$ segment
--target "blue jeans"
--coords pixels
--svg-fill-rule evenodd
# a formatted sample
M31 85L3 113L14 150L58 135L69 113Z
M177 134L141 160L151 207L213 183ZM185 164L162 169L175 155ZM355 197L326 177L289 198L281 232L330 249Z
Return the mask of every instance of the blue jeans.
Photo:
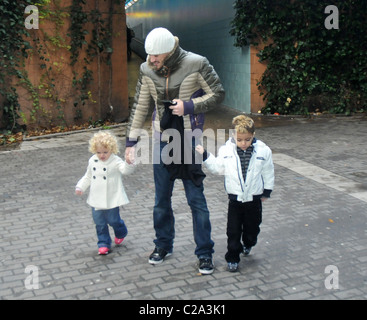
M93 207L92 210L93 219L96 225L96 229L98 240L97 244L99 248L104 247L111 248L111 238L109 232L108 224L113 228L116 238L125 238L128 232L127 228L124 222L121 218L119 212L119 207L114 208L106 210L97 210Z
M156 246L165 250L172 253L175 234L175 229L174 225L175 221L172 208L171 198L174 185L174 181L171 181L168 171L162 162L160 163L154 162L153 166L155 186L155 204L153 214L154 227L156 234L156 238L154 242ZM193 220L193 232L196 245L195 254L200 258L212 258L214 243L211 239L211 225L209 217L209 212L204 194L204 188L203 184L197 187L190 179L182 179L188 204L191 208ZM160 150L167 144L161 143Z

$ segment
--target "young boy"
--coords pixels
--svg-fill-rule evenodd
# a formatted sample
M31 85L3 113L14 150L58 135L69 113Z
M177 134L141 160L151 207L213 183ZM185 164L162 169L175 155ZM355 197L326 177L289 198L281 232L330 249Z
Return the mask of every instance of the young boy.
M256 245L262 219L262 202L270 197L274 184L274 168L272 158L272 153L269 147L261 141L255 138L255 129L254 122L251 118L244 115L239 115L233 119L232 123L234 131L232 136L219 150L218 157L208 154L200 145L196 147L196 151L202 154L205 161L204 163L211 173L222 174L225 176L225 187L229 199L227 229L228 244L227 251L225 258L228 264L228 271L233 272L238 271L241 251L246 257L250 252L252 247ZM243 246L241 243L242 236Z
M111 241L108 224L114 229L115 237L115 244L120 245L128 233L127 228L119 213L119 206L127 204L129 202L122 183L122 175L132 174L135 166L124 161L117 155L118 151L117 139L114 135L107 131L99 131L89 140L89 151L94 154L89 160L87 171L83 177L78 181L75 191L76 195L82 195L90 186L90 190L87 202L92 208L93 219L96 225L96 229L98 240L98 254L105 255L109 253L111 248Z

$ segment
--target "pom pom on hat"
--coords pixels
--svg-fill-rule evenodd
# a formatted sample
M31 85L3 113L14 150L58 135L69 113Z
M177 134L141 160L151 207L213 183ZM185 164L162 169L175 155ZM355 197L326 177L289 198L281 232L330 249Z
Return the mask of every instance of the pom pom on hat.
M157 55L171 52L173 49L175 45L175 39L171 32L164 28L159 27L152 30L147 36L145 42L145 50L147 54L152 55Z

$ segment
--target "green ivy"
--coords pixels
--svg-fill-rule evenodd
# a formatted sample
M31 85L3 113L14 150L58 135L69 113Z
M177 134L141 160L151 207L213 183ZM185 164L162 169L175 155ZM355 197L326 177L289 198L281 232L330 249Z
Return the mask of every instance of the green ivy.
M86 13L86 0L73 0L70 7L65 10L60 6L61 0L0 0L0 38L0 114L4 115L0 121L0 128L10 132L22 130L17 121L20 117L25 120L24 113L21 113L16 86L20 85L27 89L30 98L33 102L33 108L31 112L31 121L37 124L38 118L47 116L46 112L40 102L40 98L46 99L55 106L58 111L58 121L64 121L62 106L65 100L56 90L55 81L56 77L62 72L63 58L61 53L60 60L50 61L49 50L67 50L70 54L70 65L73 66L79 59L80 52L85 50L83 70L79 76L75 71L70 82L75 89L75 118L81 118L81 108L87 100L97 103L93 98L90 89L90 84L93 80L93 72L88 68L93 59L97 58L99 78L101 63L110 64L110 56L113 51L112 44L112 18L114 5L124 5L122 0L110 0L110 9L107 18L102 18L102 14L99 9L99 0L94 0L96 9ZM29 5L36 5L39 10L40 21L45 20L53 21L55 26L50 34L47 30L40 30L43 34L43 40L34 32L31 37L24 24L25 18L25 8ZM31 55L39 58L40 83L36 85L31 83L24 68L24 61ZM66 35L61 33L66 18L70 19L70 27ZM91 40L87 41L87 24L93 24ZM13 86L9 84L17 83Z
M265 106L263 113L300 114L306 114L317 111L321 112L349 114L353 112L362 112L367 110L367 34L365 30L367 11L367 1L351 0L335 0L331 1L307 0L238 0L233 4L236 12L232 22L230 34L235 37L235 46L241 47L251 44L257 46L260 42L266 45L259 52L259 61L266 63L267 68L258 84L259 88L264 95ZM330 14L324 12L327 5L335 5L339 11L339 29L327 29L323 23Z
M71 24L67 35L71 38L71 65L74 65L78 60L80 50L85 46L86 55L84 61L83 73L80 75L74 71L72 83L75 88L79 89L80 93L75 99L73 104L76 109L75 115L75 119L82 118L82 111L79 106L84 106L87 100L95 102L92 98L89 89L89 85L93 79L93 72L88 67L95 57L97 58L98 72L103 58L102 54L105 53L107 56L104 62L110 66L110 56L113 51L112 46L112 25L113 1L110 2L110 9L109 16L107 20L102 19L102 14L98 8L98 0L95 0L96 9L89 12L84 12L85 0L73 0L70 10L70 14ZM87 42L86 37L89 33L84 27L88 22L93 24L93 28L90 43ZM119 0L114 2L119 4ZM100 82L98 87L100 88Z
M19 129L17 122L19 109L18 96L15 88L9 85L10 81L13 77L22 78L22 74L17 70L20 64L22 59L28 56L28 50L31 49L30 43L25 39L29 35L24 25L24 18L23 18L25 7L32 4L30 0L21 0L17 1L9 0L2 0L0 4L0 10L1 14L0 25L0 94L4 102L0 106L3 116L1 125L7 130L14 131Z
M83 46L88 44L85 38L88 34L88 30L84 29L84 25L88 22L88 14L82 10L87 1L83 0L73 0L70 10L70 16L71 24L69 29L69 33L67 35L71 38L70 43L71 65L73 65L78 61L79 53Z

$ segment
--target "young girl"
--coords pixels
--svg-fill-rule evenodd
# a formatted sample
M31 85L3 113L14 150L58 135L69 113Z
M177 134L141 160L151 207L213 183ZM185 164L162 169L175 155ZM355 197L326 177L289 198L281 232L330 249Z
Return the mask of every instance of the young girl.
M262 221L262 202L269 197L274 185L274 168L272 160L272 153L269 147L259 140L255 139L255 129L254 122L251 118L241 115L234 118L232 122L234 130L232 137L219 150L217 158L211 154L208 155L201 145L195 148L199 153L204 154L204 163L211 172L225 175L225 188L228 194L229 199L227 228L228 248L225 258L228 264L228 270L231 272L237 271L240 259L241 251L245 255L249 254L251 249L257 242L257 237L260 231L259 227ZM240 243L242 238L243 245Z
M99 254L105 255L110 252L111 244L111 239L109 233L108 224L114 229L115 237L115 244L120 245L128 233L126 226L119 213L119 206L127 204L129 202L122 183L122 176L133 172L135 166L128 164L116 155L119 151L116 137L110 133L105 131L99 131L89 140L89 151L94 154L89 160L87 170L85 174L78 182L76 186L76 195L82 195L90 186L90 190L87 202L92 208L93 219L96 225L96 229L98 240Z

